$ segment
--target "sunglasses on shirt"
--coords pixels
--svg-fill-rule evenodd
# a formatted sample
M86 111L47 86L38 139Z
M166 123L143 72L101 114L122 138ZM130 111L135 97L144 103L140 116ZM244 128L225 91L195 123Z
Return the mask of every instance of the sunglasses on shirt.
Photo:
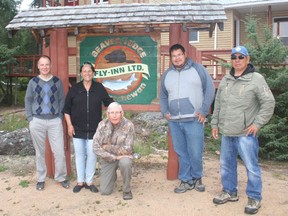
M237 58L241 60L243 60L246 56L242 54L238 56L237 56L233 54L232 56L231 54L231 60L236 60Z

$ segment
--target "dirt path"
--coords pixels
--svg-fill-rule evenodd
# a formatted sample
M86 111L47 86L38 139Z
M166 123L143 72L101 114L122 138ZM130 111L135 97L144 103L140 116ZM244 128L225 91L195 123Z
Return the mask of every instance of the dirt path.
M72 193L72 188L75 184L75 177L71 182L72 187L67 190L63 189L51 179L46 179L46 187L44 191L36 191L35 186L36 181L34 157L4 156L0 156L0 164L8 169L0 173L0 215L11 216L21 216L25 215L34 216L62 216L97 215L122 216L126 215L130 216L163 216L161 215L170 216L199 216L233 216L244 215L244 207L247 201L245 193L246 179L245 168L240 163L239 168L239 192L240 200L235 203L229 203L217 206L212 203L213 197L218 194L221 189L219 169L219 159L215 156L205 156L204 161L204 166L205 174L203 180L206 186L206 192L200 193L193 190L180 195L173 192L174 187L180 183L176 180L170 181L166 179L166 166L167 158L159 155L151 155L148 157L142 157L139 161L134 164L134 168L132 182L134 200L126 201L122 200L121 185L121 179L120 174L117 180L117 185L112 195L108 196L102 196L98 193L94 194L87 190L83 190L77 194ZM262 207L257 215L266 216L282 216L287 215L288 209L288 178L287 163L281 165L261 164L263 175L263 196ZM18 184L25 179L30 182L29 186L24 188ZM99 185L99 178L95 177L95 184Z

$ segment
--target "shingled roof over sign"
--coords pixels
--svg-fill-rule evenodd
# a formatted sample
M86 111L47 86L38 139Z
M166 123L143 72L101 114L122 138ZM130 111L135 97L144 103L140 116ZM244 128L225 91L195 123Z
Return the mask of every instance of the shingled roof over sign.
M77 6L35 8L19 12L6 27L7 30L34 29L68 28L70 28L91 26L93 28L107 28L107 26L121 26L121 28L127 28L144 27L148 25L154 27L161 26L161 30L165 24L178 23L184 24L188 26L201 26L201 24L222 23L227 19L222 5L218 3L210 1L203 1L199 2L168 3L162 4L109 4L89 5Z

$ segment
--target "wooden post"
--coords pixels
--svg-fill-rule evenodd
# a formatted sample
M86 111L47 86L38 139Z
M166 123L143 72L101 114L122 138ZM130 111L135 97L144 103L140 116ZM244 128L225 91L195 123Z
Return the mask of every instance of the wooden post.
M69 87L69 72L68 51L68 34L67 29L63 28L56 30L57 34L57 48L58 60L57 64L58 68L58 76L61 80L63 84L65 95L68 93ZM64 147L66 159L67 175L71 175L71 156L70 139L67 132L66 123L63 118L64 139Z
M172 140L170 133L170 131L169 129L167 134L168 138L168 154L167 173L167 179L169 180L173 180L178 179L179 166L178 161L178 157L173 147ZM170 47L175 44L177 43L181 43L181 25L177 24L171 24L170 26L169 39Z
M170 131L168 128L168 155L167 172L167 179L170 180L174 180L178 179L179 166L178 157L175 151L174 150L171 136Z
M68 46L67 35L68 37L67 29L58 29L51 31L50 36L50 48L49 46L50 57L52 62L52 66L51 70L53 75L57 76L62 81L65 94L68 92L69 75L68 72ZM66 126L65 122L63 120L64 138L64 148L66 159L67 175L71 175L71 155L70 140L67 133ZM46 145L46 157L47 177L54 177L55 172L54 158L47 138Z

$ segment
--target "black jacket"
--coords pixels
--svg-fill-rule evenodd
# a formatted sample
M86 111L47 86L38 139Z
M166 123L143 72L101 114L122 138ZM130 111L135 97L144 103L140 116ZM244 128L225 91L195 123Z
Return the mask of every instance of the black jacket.
M82 81L73 86L69 91L66 97L65 104L64 109L63 107L63 112L70 115L71 121L74 128L75 133L74 138L92 139L96 131L97 127L99 123L102 119L102 101L106 107L112 102L114 101L108 94L106 90L102 84L97 82L93 81L89 91L86 91Z

